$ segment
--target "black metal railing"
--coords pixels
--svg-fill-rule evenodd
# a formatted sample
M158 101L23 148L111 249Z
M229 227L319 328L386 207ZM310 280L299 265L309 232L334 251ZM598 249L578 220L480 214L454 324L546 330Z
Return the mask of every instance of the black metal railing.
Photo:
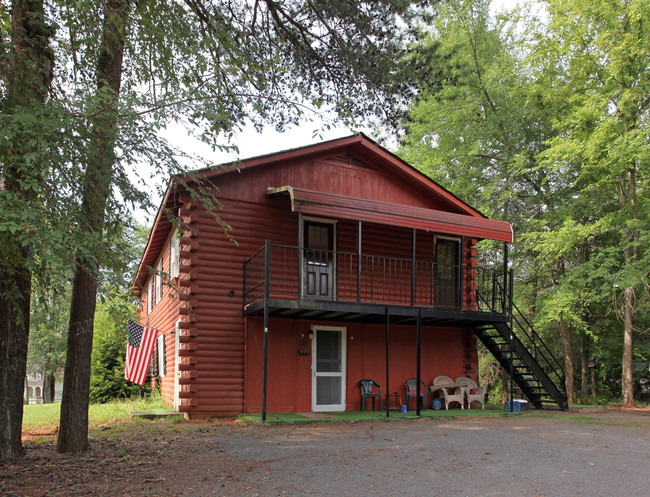
M507 301L503 286L504 274L503 269L484 268L471 265L457 265L439 264L432 261L335 251L306 249L282 245L266 244L244 263L244 288L243 303L244 307L265 298L265 269L268 264L268 298L293 300L306 299L321 299L349 303L363 303L384 304L428 308L441 307L461 310L500 313L508 312Z
M557 384L566 397L565 371L563 366L533 327L513 301L512 306L513 310L512 315L513 326L516 331L518 337L528 349L533 357L541 366L549 376L553 376L558 380Z
M549 376L553 376L557 379L561 389L566 396L565 385L565 375L564 368L561 363L546 344L542 338L535 330L531 324L514 302L513 295L513 271L509 270L508 278L504 279L497 277L494 279L491 286L496 295L501 295L506 300L502 302L502 305L506 305L512 318L512 331L535 359ZM480 291L477 296L480 302L491 310L493 309L494 295L485 295Z

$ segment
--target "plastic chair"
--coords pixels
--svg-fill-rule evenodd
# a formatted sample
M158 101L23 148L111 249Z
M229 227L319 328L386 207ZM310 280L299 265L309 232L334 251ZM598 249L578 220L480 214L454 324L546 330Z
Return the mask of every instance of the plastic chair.
M361 406L360 410L365 412L365 400L370 397L372 400L373 412L375 409L375 398L378 398L380 403L380 410L383 410L382 394L382 390L381 386L374 381L370 379L363 379L358 382L358 386L361 388ZM373 387L375 387L379 390L378 393L373 391Z
M471 403L475 401L481 403L483 410L485 407L485 401L486 387L479 387L477 383L473 379L466 377L460 377L456 379L455 384L465 387L465 396L469 410L471 407Z
M406 405L409 406L410 398L413 397L417 397L417 378L411 378L405 381L406 395ZM420 392L420 396L424 402L422 406L423 409L426 410L428 394L427 396L427 387L424 381L420 380L421 385Z

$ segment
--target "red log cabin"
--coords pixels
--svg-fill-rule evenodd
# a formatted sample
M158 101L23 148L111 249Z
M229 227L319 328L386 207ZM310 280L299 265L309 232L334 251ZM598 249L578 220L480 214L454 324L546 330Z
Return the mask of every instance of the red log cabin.
M405 402L405 379L421 378L421 394L437 375L477 378L477 336L512 374L514 380L537 408L549 403L566 407L553 390L561 372L546 374L536 347L509 339L512 319L512 278L507 268L507 244L514 240L510 224L490 219L362 134L339 139L245 160L171 181L153 227L133 285L142 300L140 322L165 332L158 342L159 379L164 400L189 417L230 416L242 413L293 412L359 410L361 399L359 380L372 379L382 386L383 394L397 392ZM477 266L477 243L484 238L503 242L503 259L495 269ZM215 217L194 193L209 188L220 204ZM412 400L410 408L424 408Z

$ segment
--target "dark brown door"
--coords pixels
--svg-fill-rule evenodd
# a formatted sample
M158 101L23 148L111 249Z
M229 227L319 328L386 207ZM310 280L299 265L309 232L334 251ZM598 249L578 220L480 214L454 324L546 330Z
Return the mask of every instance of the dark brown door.
M459 243L457 240L437 239L435 249L436 270L435 273L435 306L456 307L460 306L459 283Z
M303 274L303 297L321 299L332 299L334 294L333 290L334 274L334 257L333 248L334 224L305 221L304 226Z

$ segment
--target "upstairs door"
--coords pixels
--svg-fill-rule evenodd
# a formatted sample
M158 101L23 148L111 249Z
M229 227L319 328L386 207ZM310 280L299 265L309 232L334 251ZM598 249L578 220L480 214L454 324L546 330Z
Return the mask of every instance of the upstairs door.
M443 307L457 307L460 305L459 282L459 251L460 245L458 240L437 238L435 248L435 255L436 269L434 277L435 279L435 305Z
M312 408L313 412L326 411L344 411L346 402L345 396L346 374L346 327L313 326L312 330L314 334L312 352Z
M334 240L334 224L330 223L305 220L303 235L303 297L318 299L332 299L334 295Z

